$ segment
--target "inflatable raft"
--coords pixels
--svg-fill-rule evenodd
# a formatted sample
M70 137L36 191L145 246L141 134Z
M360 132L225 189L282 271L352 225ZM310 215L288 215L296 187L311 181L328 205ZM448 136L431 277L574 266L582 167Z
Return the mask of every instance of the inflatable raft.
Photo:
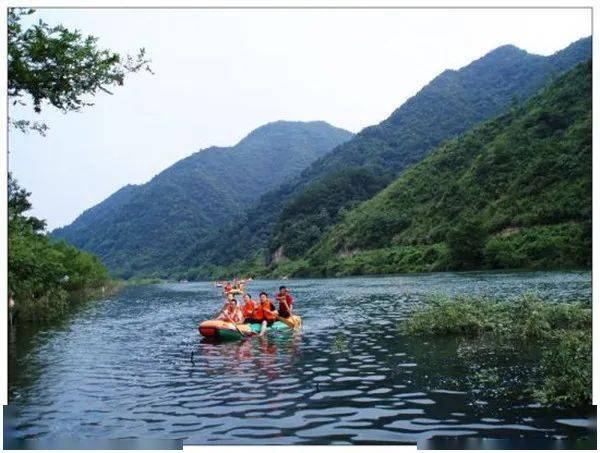
M261 327L261 323L241 324L237 324L221 320L207 320L199 324L199 333L206 338L222 340L237 340L260 333ZM275 321L271 326L267 327L267 331L275 331L297 329L301 327L301 316L292 316L288 319L293 325L293 327L288 326L287 324L281 321Z

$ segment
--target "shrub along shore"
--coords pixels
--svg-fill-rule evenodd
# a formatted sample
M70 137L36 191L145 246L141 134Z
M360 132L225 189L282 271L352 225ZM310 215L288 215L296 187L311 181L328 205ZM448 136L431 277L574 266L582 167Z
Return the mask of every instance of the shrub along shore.
M539 402L546 405L579 406L590 405L592 401L592 309L590 303L577 301L560 303L546 300L534 295L526 294L508 301L501 301L479 297L458 296L454 298L444 297L431 298L422 306L414 310L408 318L400 323L399 328L407 335L426 336L459 335L467 341L475 342L483 337L487 337L489 347L496 348L506 344L537 347L540 352L539 361L533 371L530 393Z
M32 323L36 324L62 319L71 308L89 299L109 297L120 288L122 282L110 278L107 270L96 257L63 242L58 242L50 238L45 232L45 221L24 214L32 207L28 198L30 194L20 187L9 173L8 198L8 249L9 323Z

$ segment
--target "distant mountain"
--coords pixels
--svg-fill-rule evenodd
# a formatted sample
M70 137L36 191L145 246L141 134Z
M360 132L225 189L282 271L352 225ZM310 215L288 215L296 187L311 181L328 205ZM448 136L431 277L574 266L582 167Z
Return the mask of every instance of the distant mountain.
M310 247L317 243L342 216L347 211L376 194L407 168L419 162L444 141L463 133L475 124L495 116L535 94L559 74L579 63L591 59L591 38L585 38L548 57L530 54L513 46L502 46L459 70L446 70L400 107L387 119L378 125L366 128L350 140L340 145L305 169L300 176L267 193L239 219L217 234L200 241L192 250L187 260L187 265L200 267L198 275L203 275L202 267L215 264L226 265L243 257L249 258L256 256L267 261L281 257L296 258L303 256ZM229 242L231 237L236 237L236 243Z
M353 134L323 122L290 122L280 121L265 125L253 131L235 146L223 148L214 147L202 150L176 163L159 174L146 184L125 186L102 202L83 213L70 225L52 232L53 237L65 240L83 249L97 254L112 271L120 275L150 274L178 267L195 243L240 214L263 194L296 176L311 163L341 143L351 138Z
M495 119L477 126L459 138L441 146L377 195L344 215L342 220L309 253L311 261L296 272L321 275L336 275L478 268L528 268L591 267L592 212L592 66L590 61L581 64L562 76L539 96Z

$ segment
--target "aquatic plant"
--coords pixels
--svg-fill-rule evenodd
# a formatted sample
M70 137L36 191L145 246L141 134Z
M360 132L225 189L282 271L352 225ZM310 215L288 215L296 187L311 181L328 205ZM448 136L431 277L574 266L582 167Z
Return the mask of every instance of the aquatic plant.
M410 334L452 334L479 335L487 333L518 338L536 339L553 337L557 330L568 330L591 329L591 307L584 303L578 302L569 303L544 300L533 294L525 294L514 299L503 301L488 298L459 295L453 298L446 296L433 296L426 300L424 305L416 309L401 325L402 330Z
M544 404L557 404L567 406L576 406L592 403L592 341L591 330L583 331L564 331L557 335L560 339L547 344L544 349L541 364L541 373L544 377L541 386L533 390L534 395L538 401Z
M344 352L348 350L348 342L347 338L345 334L341 332L338 332L335 336L332 342L331 347L332 351L337 352Z
M462 335L465 339L457 350L458 358L467 358L478 363L483 359L482 352L489 348L495 351L517 345L518 348L531 347L541 351L541 358L532 370L530 392L541 403L547 405L579 406L591 404L592 372L591 332L592 310L589 302L561 302L545 300L534 294L525 294L510 300L502 301L483 297L463 296L450 297L437 296L427 299L423 305L415 309L398 327L405 333L411 335ZM493 384L485 372L481 370L472 376L475 382Z

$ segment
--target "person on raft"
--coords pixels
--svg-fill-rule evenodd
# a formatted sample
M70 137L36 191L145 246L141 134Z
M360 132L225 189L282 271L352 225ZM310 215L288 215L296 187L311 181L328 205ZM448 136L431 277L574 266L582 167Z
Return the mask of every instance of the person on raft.
M259 304L251 298L251 294L245 293L243 297L244 302L243 309L243 314L245 319L244 322L247 323L261 323L263 319L258 319L258 312Z
M279 291L280 292L276 294L276 298L279 302L279 308L278 313L280 317L285 318L289 318L292 314L293 297L288 292L286 286L280 286Z
M243 316L242 310L239 306L235 298L229 297L220 313L217 317L217 319L221 319L225 321L236 323L242 323L244 319L244 314Z
M223 293L226 295L228 295L232 293L233 289L233 285L229 282L227 281L225 285L223 287Z
M278 315L273 302L269 299L266 292L261 292L259 298L260 296L260 308L256 311L258 311L258 318L262 320L261 330L259 335L263 336L266 331L267 326L271 326L277 319Z

